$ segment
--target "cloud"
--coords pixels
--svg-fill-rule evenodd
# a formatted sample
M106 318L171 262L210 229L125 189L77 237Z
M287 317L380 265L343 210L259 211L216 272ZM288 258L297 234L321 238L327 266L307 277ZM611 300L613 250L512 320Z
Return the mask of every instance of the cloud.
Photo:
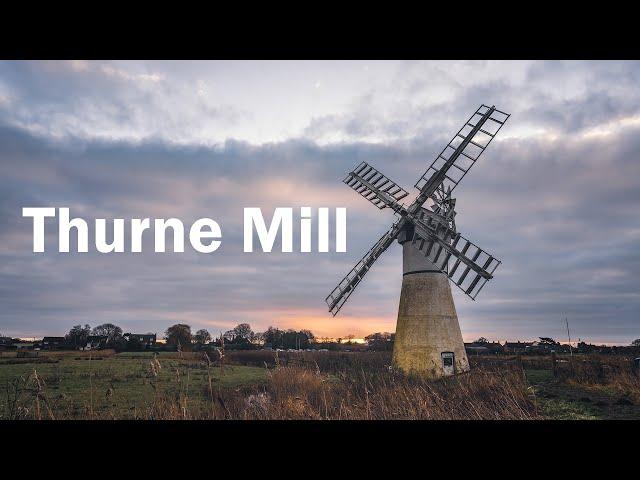
M138 71L131 63L115 64L104 62L4 62L0 63L0 91L1 95L0 112L5 122L33 132L58 138L81 137L135 141L151 137L162 137L168 141L183 142L194 138L205 139L214 131L218 139L234 125L249 118L250 113L224 102L201 95L195 79L179 83L167 81L163 74L145 69Z

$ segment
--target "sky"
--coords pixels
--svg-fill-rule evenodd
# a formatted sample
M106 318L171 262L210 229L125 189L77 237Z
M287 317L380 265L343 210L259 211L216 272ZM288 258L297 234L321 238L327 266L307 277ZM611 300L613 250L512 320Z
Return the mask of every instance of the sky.
M396 243L380 258L336 318L329 314L323 299L394 221L392 211L377 209L341 182L345 174L364 160L415 195L413 185L464 122L483 102L511 114L509 121L456 190L457 230L504 262L474 302L452 287L465 341L483 336L493 340L530 340L543 335L566 341L565 317L569 320L573 340L626 344L639 337L640 215L640 66L639 62L481 61L288 61L158 62L48 61L0 63L0 334L25 337L63 334L74 324L113 322L127 331L162 333L172 323L185 323L217 334L245 321L259 332L271 325L283 328L309 328L318 336L340 337L394 330L401 283L401 249ZM22 217L22 207L68 207L73 218L181 218L187 227L199 217L211 217L222 226L222 245L215 253L201 254L187 247L185 253L154 253L152 238L145 238L142 254L58 253L56 222L46 223L46 253L32 253L32 220ZM303 207L322 208L347 207L347 253L243 253L243 207L261 207L268 220L275 207Z

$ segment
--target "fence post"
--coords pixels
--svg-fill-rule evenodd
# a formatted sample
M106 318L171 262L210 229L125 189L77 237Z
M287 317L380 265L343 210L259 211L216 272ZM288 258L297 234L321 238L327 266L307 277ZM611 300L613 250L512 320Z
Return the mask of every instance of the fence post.
M518 353L516 359L518 367L523 376L524 377L525 377L524 366L523 367L522 357L520 353Z
M556 352L554 351L551 352L552 358L552 366L553 374L554 378L557 377L557 363Z

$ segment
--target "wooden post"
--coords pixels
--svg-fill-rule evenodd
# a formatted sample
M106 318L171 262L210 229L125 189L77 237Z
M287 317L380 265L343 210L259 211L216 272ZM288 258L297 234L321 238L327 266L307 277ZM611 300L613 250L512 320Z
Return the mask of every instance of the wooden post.
M552 358L552 369L554 378L557 377L557 363L556 352L554 351L551 352Z
M524 368L523 364L522 357L520 353L518 353L516 358L517 360L517 364L523 376L524 378L525 376Z

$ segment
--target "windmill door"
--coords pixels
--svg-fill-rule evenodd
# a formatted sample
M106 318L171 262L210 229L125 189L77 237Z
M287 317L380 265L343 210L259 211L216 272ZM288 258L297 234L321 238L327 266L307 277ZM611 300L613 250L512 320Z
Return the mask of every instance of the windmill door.
M441 353L444 375L454 375L455 371L455 357L453 352L443 352Z

